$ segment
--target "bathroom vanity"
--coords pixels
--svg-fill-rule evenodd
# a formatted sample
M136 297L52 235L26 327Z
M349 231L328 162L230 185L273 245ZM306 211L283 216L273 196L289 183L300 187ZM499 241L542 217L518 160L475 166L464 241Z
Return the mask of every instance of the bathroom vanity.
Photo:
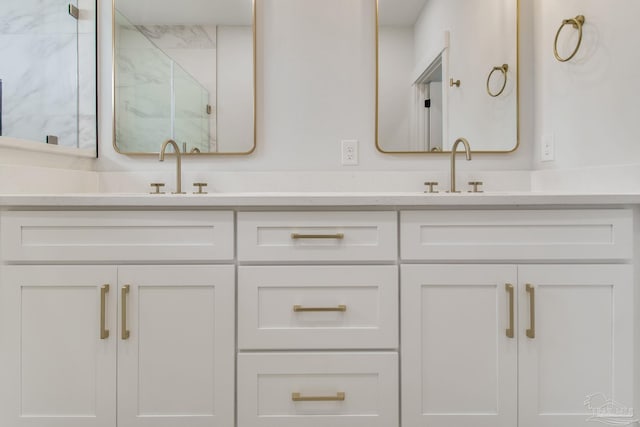
M638 403L636 364L638 296L635 287L634 229L640 196L483 195L359 194L256 194L192 196L1 196L0 231L3 282L0 289L0 424L4 426L236 426L241 427L322 426L586 426L600 395L629 408Z

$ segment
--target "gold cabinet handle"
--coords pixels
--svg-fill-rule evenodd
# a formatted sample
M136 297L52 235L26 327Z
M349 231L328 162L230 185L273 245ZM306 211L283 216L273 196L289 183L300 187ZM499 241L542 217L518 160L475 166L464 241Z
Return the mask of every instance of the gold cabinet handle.
M344 401L346 394L343 392L339 392L334 396L302 396L301 393L295 392L291 394L292 401L297 402L315 402L338 401Z
M535 289L531 284L526 284L526 291L530 296L530 328L526 330L526 335L528 338L535 339Z
M509 295L509 326L506 330L506 336L509 338L514 338L515 334L514 327L514 286L511 284L505 284L506 291Z
M121 336L122 340L127 340L130 336L130 332L127 327L127 298L130 291L130 285L124 285L121 290L121 304L122 308L121 319Z
M110 288L110 285L106 284L101 287L100 292L100 339L103 340L107 339L109 336L109 331L106 327L106 298Z
M343 233L331 234L304 234L292 233L291 238L295 240L306 239L333 239L340 240L344 239L344 235Z
M293 312L347 312L347 305L339 305L336 307L304 307L300 305L293 305Z

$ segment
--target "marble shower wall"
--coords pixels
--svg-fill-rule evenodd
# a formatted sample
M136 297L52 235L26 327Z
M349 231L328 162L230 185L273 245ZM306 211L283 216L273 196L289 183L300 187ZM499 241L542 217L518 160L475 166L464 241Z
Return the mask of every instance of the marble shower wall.
M216 123L215 119L216 81L216 26L134 26L118 11L116 17L116 54L117 58L116 87L116 130L119 150L126 152L157 152L161 142L171 137L181 145L186 142L188 151L196 147L202 152L216 151ZM212 105L211 115L206 112L206 105Z
M96 84L95 25L96 9L94 0L79 0L71 2L81 10L78 22L68 14L69 1L53 0L1 0L0 13L0 78L3 82L3 135L24 139L45 142L46 135L58 135L60 145L85 148L96 148Z

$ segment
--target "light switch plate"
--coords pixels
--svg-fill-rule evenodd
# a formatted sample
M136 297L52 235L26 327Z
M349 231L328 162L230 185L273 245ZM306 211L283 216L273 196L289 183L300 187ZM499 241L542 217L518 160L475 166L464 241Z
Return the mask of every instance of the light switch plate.
M342 165L346 165L350 166L354 165L358 165L358 140L342 140L342 146L341 153Z
M555 155L555 139L553 134L547 134L542 136L541 153L541 162L547 162L554 161Z

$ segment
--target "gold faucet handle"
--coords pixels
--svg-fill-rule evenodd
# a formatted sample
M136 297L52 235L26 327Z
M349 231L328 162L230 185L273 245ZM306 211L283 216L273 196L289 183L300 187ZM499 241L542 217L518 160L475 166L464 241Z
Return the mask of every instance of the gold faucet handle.
M424 185L428 186L428 190L424 192L426 193L438 193L438 191L434 189L439 183L436 181L431 181L429 182L425 182Z
M472 186L472 190L469 190L469 193L482 193L484 192L477 187L484 185L482 181L469 181L468 184Z
M196 182L192 184L196 187L198 187L198 191L193 193L196 194L207 194L207 192L203 191L203 187L207 187L208 185L207 183L197 182Z
M155 187L155 191L153 191L149 194L165 194L165 193L160 191L161 187L163 187L166 185L163 183L151 183L150 185L153 187Z

